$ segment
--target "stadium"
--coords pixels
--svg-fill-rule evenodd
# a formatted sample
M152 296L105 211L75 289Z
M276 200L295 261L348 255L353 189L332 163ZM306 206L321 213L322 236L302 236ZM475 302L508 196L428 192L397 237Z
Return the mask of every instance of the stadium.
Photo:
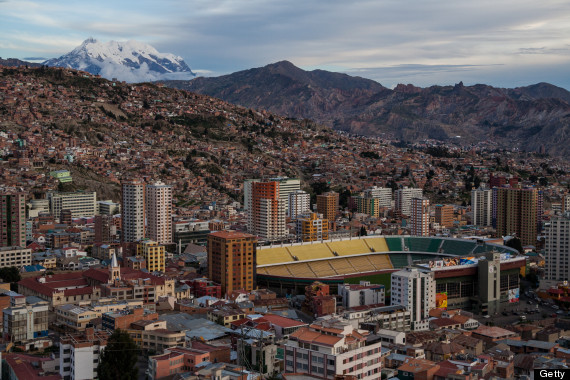
M448 294L450 306L470 307L472 303L472 298L478 296L478 260L492 252L500 254L500 274L501 302L512 302L507 296L509 289L514 295L514 289L519 287L519 274L523 274L526 267L526 258L519 255L516 250L503 245L486 243L481 240L472 240L436 237L384 236L371 236L343 240L319 242L287 244L276 246L257 247L257 284L275 291L282 296L289 295L304 294L306 285L318 280L331 286L331 292L336 292L339 284L346 283L358 283L362 281L385 285L387 293L390 288L390 274L409 265L416 265L434 273L436 281L436 292Z

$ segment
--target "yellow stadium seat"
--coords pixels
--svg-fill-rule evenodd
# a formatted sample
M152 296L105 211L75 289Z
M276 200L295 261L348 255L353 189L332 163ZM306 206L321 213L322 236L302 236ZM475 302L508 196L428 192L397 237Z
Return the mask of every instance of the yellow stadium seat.
M284 247L270 247L272 248L260 249L257 252L257 265L275 264L294 261L293 257L290 255L288 250Z
M360 239L356 239L354 240L348 240L331 242L326 244L331 251L335 251L339 256L352 255L362 254L366 253L370 253L370 247L367 246L364 240Z
M383 238L370 238L364 239L364 240L369 247L370 248L374 250L374 252L388 252L389 250L388 246L386 242L386 239L382 237Z
M297 257L298 261L312 260L314 259L335 257L326 244L316 243L314 244L307 244L287 247L288 250L291 256Z

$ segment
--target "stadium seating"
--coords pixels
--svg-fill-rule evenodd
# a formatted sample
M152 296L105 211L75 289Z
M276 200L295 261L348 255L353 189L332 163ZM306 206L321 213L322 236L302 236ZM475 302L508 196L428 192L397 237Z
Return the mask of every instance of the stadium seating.
M330 263L332 267L336 272L339 275L355 273L355 271L353 267L349 262L347 258L340 258L338 259L330 260Z
M380 270L393 269L393 266L387 254L376 254L372 255L369 255L368 258L376 270Z
M316 243L314 244L307 244L287 247L291 255L297 257L299 261L311 260L315 259L324 258L330 258L335 257L331 251L326 244Z
M326 243L330 250L336 252L339 256L361 254L366 253L370 253L370 247L366 244L364 240L360 239L356 239L352 240L336 241L334 242Z
M357 272L368 272L373 271L375 270L371 262L369 261L367 256L355 256L348 259L350 263L354 268L356 273Z
M318 261L308 262L310 269L319 277L327 277L336 276L337 272L335 271L331 265L329 260L320 260Z
M408 264L407 254L405 253L390 253L389 256L390 260L392 264L393 268L402 268L407 266Z
M290 262L294 261L287 248L283 247L273 247L271 248L261 249L257 251L257 264L260 265L274 264L286 262Z
M313 278L318 277L311 269L308 263L295 263L291 264L286 264L287 268L292 274L293 277L309 278Z
M364 240L371 250L371 251L378 252L388 252L389 250L387 243L385 238L366 238Z
M390 251L403 251L402 238L400 237L386 237L385 239Z
M449 254L461 256L470 254L474 248L476 244L474 241L470 241L448 240L444 240L442 245L442 249L444 253Z
M276 276L290 277L294 275L288 270L287 265L275 265L277 266L272 266L260 268L257 268L257 273L260 274L268 274Z

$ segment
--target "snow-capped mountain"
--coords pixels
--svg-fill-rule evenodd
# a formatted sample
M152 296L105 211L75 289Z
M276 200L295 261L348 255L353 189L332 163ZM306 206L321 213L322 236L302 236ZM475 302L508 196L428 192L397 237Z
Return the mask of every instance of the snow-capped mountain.
M99 42L93 38L89 38L72 51L60 57L45 61L43 65L71 68L81 70L100 75L108 79L116 78L128 82L139 82L174 79L185 80L192 79L195 75L181 57L167 53L160 53L150 45L136 41L119 42L115 41Z

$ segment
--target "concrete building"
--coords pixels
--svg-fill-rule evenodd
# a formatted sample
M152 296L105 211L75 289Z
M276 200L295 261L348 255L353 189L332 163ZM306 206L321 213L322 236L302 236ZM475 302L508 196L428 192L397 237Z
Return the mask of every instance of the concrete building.
M66 328L77 331L84 331L93 320L101 317L101 313L87 308L81 307L71 304L57 306L55 309L57 323Z
M3 336L6 341L15 342L24 342L48 336L48 303L35 297L26 297L21 295L11 296L11 302L10 307L3 309Z
M490 189L479 188L471 191L471 205L473 216L472 224L480 226L492 226L492 190Z
M569 266L570 256L570 210L562 216L553 218L545 226L546 235L545 244L545 271L544 278L554 284L562 281L566 281L570 279L570 270Z
M299 215L296 221L296 228L297 240L305 242L327 240L329 239L329 221L321 217L316 213L308 213L310 214Z
M189 220L175 221L173 227L173 242L177 244L179 253L183 253L188 244L205 245L207 242L207 235L211 232L208 221Z
M8 246L4 247L0 247L0 268L7 267L15 267L19 269L23 266L32 265L32 256L31 249L24 248L17 246Z
M381 343L366 344L367 331L355 329L351 324L337 320L316 322L308 327L303 327L291 334L288 342L284 344L285 350L284 354L285 372L309 375L322 379L335 379L336 375L352 376L356 378L366 380L379 379L382 367L381 348Z
M60 356L59 373L64 379L83 380L97 379L97 368L101 355L107 344L110 333L106 331L95 331L92 327L88 327L84 332L72 334L68 334L60 338L59 354Z
M350 284L345 284L339 287L339 294L342 298L342 304L345 309L350 309L359 306L385 304L385 285L371 285L370 282L364 281L360 281L360 285Z
M56 218L60 218L61 210L70 210L73 217L93 216L97 214L96 197L96 192L85 192L79 191L77 192L47 192L47 198L50 203L50 213Z
M412 199L415 198L423 198L423 190L418 188L409 188L405 187L401 189L397 189L394 193L395 201L395 211L401 215L409 216L411 215Z
M317 205L317 212L323 215L323 218L332 221L336 221L336 215L339 205L339 194L331 191L323 194L317 195L316 199Z
M391 301L392 305L401 305L407 308L411 314L411 324L413 330L429 330L429 311L435 307L435 282L433 273L420 272L418 269L409 267L391 274Z
M153 272L158 271L164 272L165 268L165 246L158 243L158 242L148 239L137 242L137 256L140 256L144 258L146 262L146 268L149 272Z
M496 227L498 236L504 236L516 234L517 237L520 238L523 245L536 245L539 224L542 211L540 206L542 205L542 192L535 188L510 188L504 187L495 189L497 196L497 208Z
M25 193L0 193L0 247L14 247L12 246L26 247L26 210Z
M412 198L411 203L411 213L410 234L413 236L429 236L429 221L430 217L429 210L429 200L426 198Z
M117 232L117 228L114 222L114 219L112 215L106 215L104 214L95 216L94 223L94 243L111 243L117 240L118 235Z
M286 202L281 198L280 191L280 182L272 181L274 182L251 182L251 202L251 206L248 212L248 231L253 234L258 236L263 240L280 240L287 236L285 221Z
M248 234L232 231L218 231L208 235L208 278L217 283L221 284L223 293L228 294L236 290L253 290L255 286L256 269L256 250L257 240L255 236Z
M139 181L132 181L122 183L122 203L121 207L122 213L122 242L135 242L145 238L145 186L143 182Z
M160 244L168 244L172 243L172 187L161 182L156 182L155 184L146 186L146 213L147 225L146 236Z
M288 209L287 214L290 218L295 219L300 215L310 212L310 194L302 190L296 190L288 194Z
M379 200L378 206L382 207L391 208L393 200L392 193L392 188L385 188L374 186L368 189L364 190L363 195L366 198L375 198Z
M113 215L118 214L121 212L120 203L113 202L112 200L107 200L103 201L97 201L97 214L100 215Z
M439 204L435 206L435 222L439 224L440 226L445 228L449 228L453 226L453 216L454 210L452 205L443 205Z

